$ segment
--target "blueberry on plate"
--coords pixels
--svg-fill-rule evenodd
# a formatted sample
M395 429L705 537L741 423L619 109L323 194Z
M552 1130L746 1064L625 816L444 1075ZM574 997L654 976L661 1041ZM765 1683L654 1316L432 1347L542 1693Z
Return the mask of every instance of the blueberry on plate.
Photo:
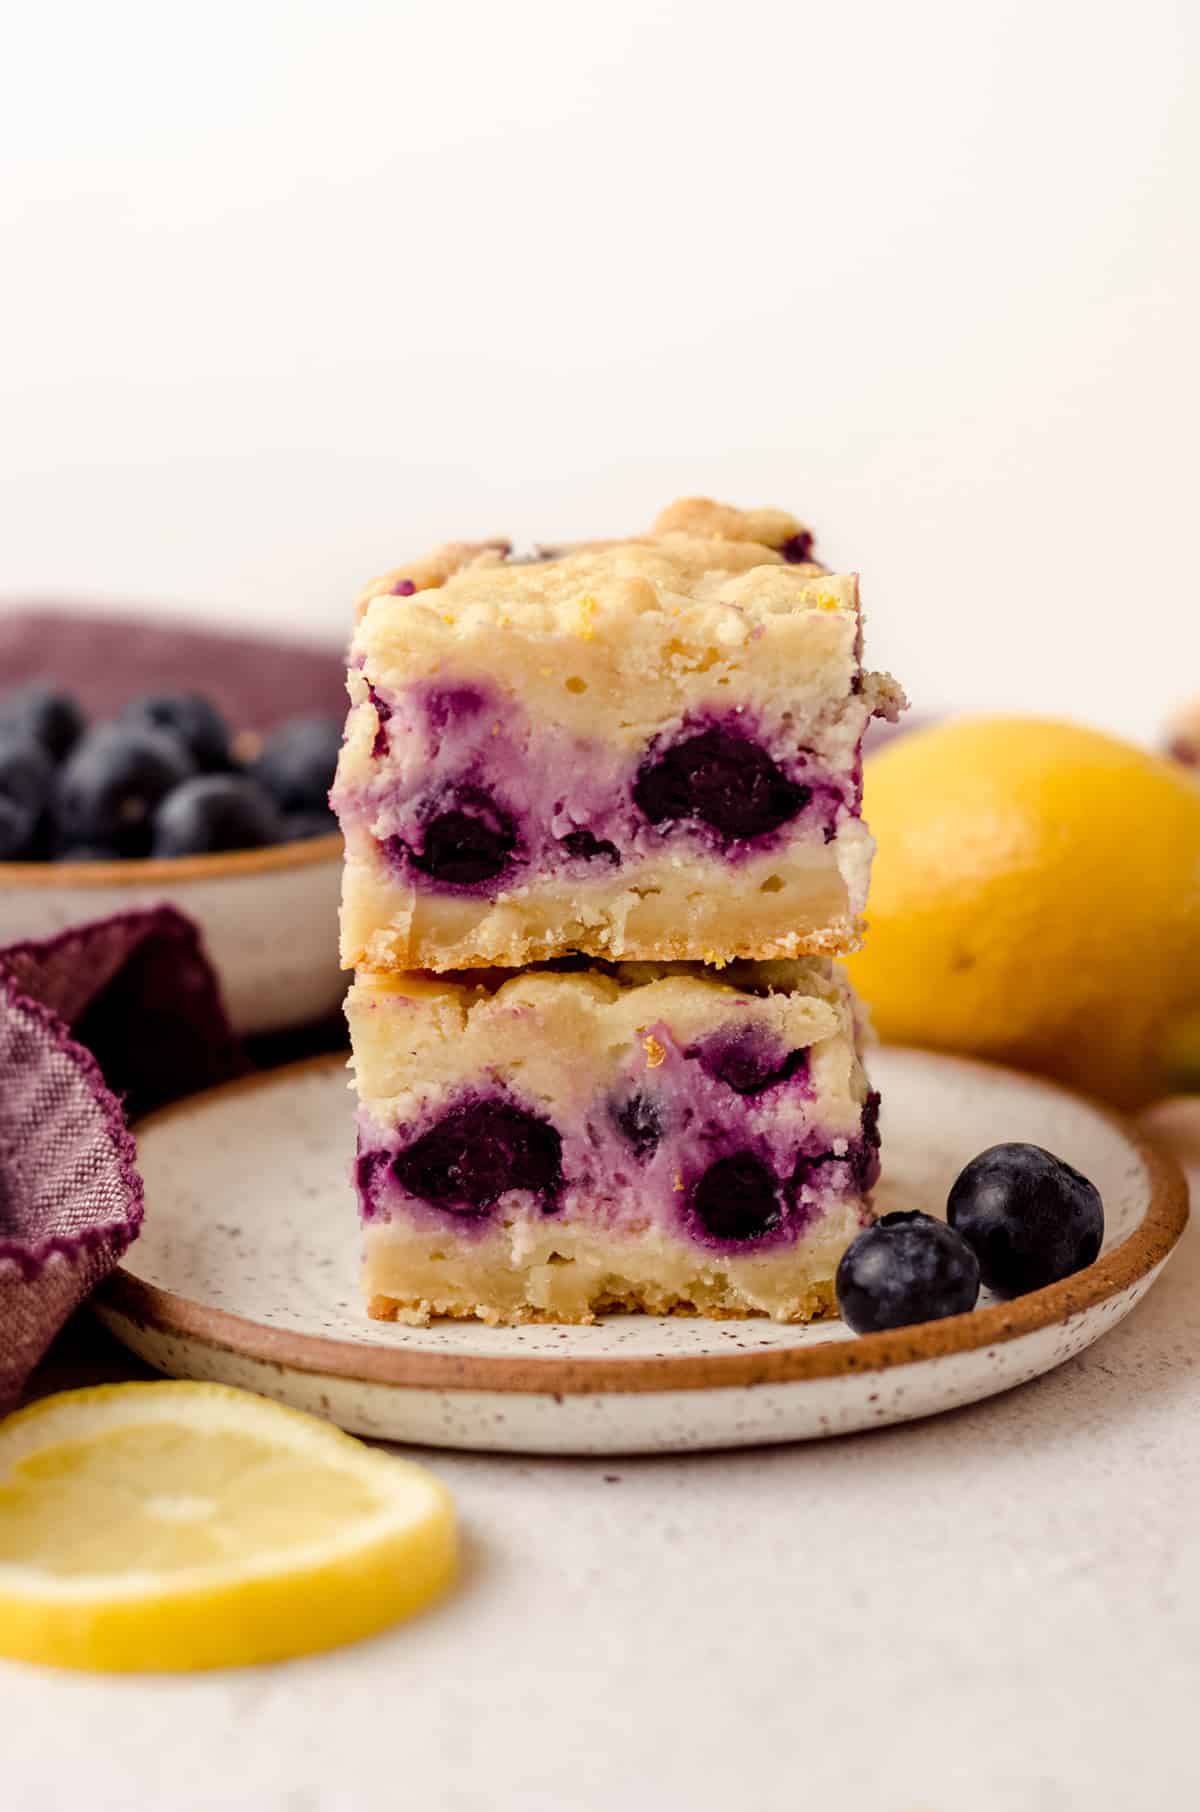
M54 807L60 846L78 845L113 849L120 856L141 856L148 853L151 839L151 817L163 797L193 773L193 762L184 744L172 733L137 724L106 724L87 732L59 773Z
M957 1177L948 1197L948 1219L976 1251L984 1284L1005 1297L1019 1296L1075 1273L1096 1260L1105 1232L1103 1206L1098 1190L1085 1176L1045 1149L1032 1144L1015 1142L995 1145L972 1160Z
M147 726L172 732L183 742L200 772L221 772L230 767L230 731L224 718L208 698L197 692L144 693L130 701L120 715L119 722Z
M83 714L75 698L44 683L35 682L0 693L0 735L13 733L37 742L54 761L61 761L77 742L84 728Z
M321 718L299 718L286 721L270 732L250 770L254 777L271 795L285 814L318 812L327 806L329 790L333 782L341 742L342 724L334 720Z
M34 852L35 836L53 784L54 772L49 756L40 744L26 735L6 734L0 729L0 860L32 859Z
M192 854L235 851L266 846L280 840L281 821L273 801L255 781L247 777L229 774L212 774L187 779L167 794L154 813L151 852L154 857L177 857Z
M980 1269L975 1254L959 1232L919 1210L886 1214L856 1237L842 1257L836 1275L837 1300L842 1317L856 1333L872 1333L959 1314L974 1308L980 1285Z

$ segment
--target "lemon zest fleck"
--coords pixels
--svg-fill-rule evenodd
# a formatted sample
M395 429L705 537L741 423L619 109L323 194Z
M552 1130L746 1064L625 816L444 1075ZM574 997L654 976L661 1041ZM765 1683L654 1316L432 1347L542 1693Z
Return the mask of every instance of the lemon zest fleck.
M585 593L579 600L579 608L582 620L578 633L581 639L590 640L595 638L595 627L591 620L598 608L596 599L590 594Z

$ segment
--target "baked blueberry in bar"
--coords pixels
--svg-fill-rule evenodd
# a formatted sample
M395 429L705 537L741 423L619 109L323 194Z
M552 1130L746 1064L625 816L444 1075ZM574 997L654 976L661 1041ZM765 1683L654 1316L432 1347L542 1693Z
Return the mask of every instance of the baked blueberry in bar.
M535 962L573 951L612 960L772 958L855 948L873 846L860 817L862 735L872 714L895 716L904 699L891 679L863 672L857 582L814 565L809 532L780 511L743 514L696 499L668 510L651 535L519 563L506 557L502 544L448 553L371 587L350 654L351 710L333 798L347 842L341 941L346 967L434 971Z
M870 1220L869 1193L877 1173L876 1106L857 1053L855 1002L840 972L819 959L732 964L718 975L695 964L622 964L436 976L359 974L347 1000L360 1105L357 1178L365 1238L365 1288L371 1315L422 1323L435 1314L507 1323L536 1318L580 1322L613 1308L808 1320L832 1310L835 1266L849 1241Z

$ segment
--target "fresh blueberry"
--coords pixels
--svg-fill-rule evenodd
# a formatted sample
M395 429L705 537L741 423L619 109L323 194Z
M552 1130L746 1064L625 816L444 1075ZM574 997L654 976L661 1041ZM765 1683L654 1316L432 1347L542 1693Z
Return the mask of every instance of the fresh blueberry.
M338 822L333 813L328 810L324 812L289 814L282 819L281 841L301 841L330 835L338 830Z
M120 852L110 847L84 844L69 844L56 846L53 852L52 859L58 862L81 863L116 862L120 860Z
M268 735L250 772L272 796L282 811L289 814L320 810L326 804L335 774L343 726L330 718L297 718L281 724Z
M660 1145L664 1130L661 1115L655 1102L645 1092L635 1091L623 1099L615 1102L611 1109L613 1121L639 1162L646 1162Z
M20 806L0 792L0 861L29 860L34 830L34 823Z
M192 761L184 745L173 734L146 726L109 724L95 728L82 739L59 774L55 806L60 844L104 845L126 856L142 856L150 849L152 815L166 794L192 775Z
M491 1207L508 1190L527 1190L540 1197L543 1212L554 1212L562 1182L561 1137L554 1127L534 1114L503 1101L488 1100L452 1110L392 1161L392 1172L408 1193L451 1212L476 1215Z
M186 746L198 770L202 772L222 772L230 767L230 732L227 724L218 710L204 695L193 692L146 693L130 701L121 714L118 722L145 725L173 732Z
M57 858L58 835L52 812L54 789L53 780L46 804L36 822L32 839L24 856L25 860L47 862Z
M446 885L472 885L493 880L506 870L516 846L516 831L513 822L488 793L476 787L462 787L455 793L453 805L431 816L424 826L421 850L410 853L415 868Z
M713 728L689 737L648 760L639 770L633 790L636 803L651 823L698 819L730 841L765 835L796 816L811 799L811 788L791 782L758 742L722 728Z
M36 741L55 762L62 760L77 742L84 728L83 714L74 696L42 683L31 683L0 694L0 735L11 733Z
M837 1300L842 1317L856 1333L872 1333L963 1313L974 1307L979 1292L980 1268L974 1253L959 1232L919 1210L889 1213L859 1234L843 1254L836 1275Z
M50 796L54 783L54 769L50 757L40 743L28 736L0 731L0 791L35 813L40 811Z
M168 793L154 813L151 854L158 858L258 848L279 841L282 821L270 796L251 778L230 774L209 774L188 779Z
M684 1055L698 1061L705 1072L743 1096L757 1095L778 1084L808 1072L808 1049L800 1048L781 1055L779 1046L757 1026L748 1026L729 1033L718 1033L699 1044L688 1048Z
M0 733L0 860L32 859L35 854L34 843L42 815L53 785L54 772L49 755L27 732L20 734L14 731L8 734Z
M706 1232L716 1239L743 1242L752 1241L774 1230L780 1225L782 1214L778 1186L774 1175L759 1158L749 1151L743 1151L714 1162L698 1181L692 1193L691 1210Z
M591 830L581 829L569 833L559 841L568 855L590 861L601 857L615 865L619 865L621 859L618 849L611 841L598 839Z
M1002 1296L1018 1296L1080 1271L1096 1259L1103 1241L1104 1215L1101 1197L1093 1184L1078 1171L1040 1146L1018 1142L995 1145L972 1160L957 1177L948 1197L948 1220L975 1249L984 1283Z

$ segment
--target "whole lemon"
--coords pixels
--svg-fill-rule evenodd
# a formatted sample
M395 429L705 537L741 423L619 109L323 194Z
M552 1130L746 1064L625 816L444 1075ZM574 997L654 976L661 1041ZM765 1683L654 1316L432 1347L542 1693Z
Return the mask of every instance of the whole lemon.
M1200 787L1178 766L1105 734L1064 722L1002 717L957 719L895 740L867 762L864 810L878 843L865 948L848 962L852 977L885 1040L969 1053L1045 1073L1124 1107L1139 1106L1164 1092L1171 1029L1200 1006Z

